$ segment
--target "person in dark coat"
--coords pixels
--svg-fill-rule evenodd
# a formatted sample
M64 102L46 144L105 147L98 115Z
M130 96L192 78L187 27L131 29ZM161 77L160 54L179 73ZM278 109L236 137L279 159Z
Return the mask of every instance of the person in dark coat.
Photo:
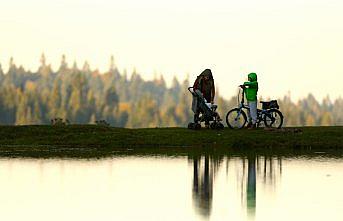
M206 100L207 103L214 103L215 91L214 81L212 73L210 69L205 69L197 78L194 83L193 88L194 91L199 90L203 96ZM194 121L197 122L200 114L198 110L196 110L195 113L194 117ZM208 128L209 126L209 122L207 121L205 121L205 127Z

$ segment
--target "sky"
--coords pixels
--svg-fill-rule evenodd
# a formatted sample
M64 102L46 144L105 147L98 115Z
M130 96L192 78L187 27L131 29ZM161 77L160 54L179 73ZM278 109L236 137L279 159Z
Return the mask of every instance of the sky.
M15 63L33 71L38 69L41 53L45 54L47 61L57 71L63 53L71 66L75 60L81 68L86 59L94 70L108 71L110 55L114 56L119 71L127 70L129 75L135 68L145 79L152 79L161 73L169 84L175 75L181 80L189 77L191 84L204 68L208 68L212 70L219 93L226 98L236 95L238 85L247 79L247 73L257 72L260 87L259 95L264 97L279 98L289 93L294 100L306 97L311 92L319 101L328 95L333 99L343 96L343 12L343 1L337 0L210 0L95 0L17 0L3 1L0 8L0 60L3 70L7 70L10 57L14 58Z

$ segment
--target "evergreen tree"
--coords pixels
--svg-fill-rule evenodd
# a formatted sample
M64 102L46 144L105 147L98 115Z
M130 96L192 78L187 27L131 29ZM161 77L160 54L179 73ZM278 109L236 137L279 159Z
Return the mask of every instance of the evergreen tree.
M19 92L18 96L19 98L19 102L16 113L15 122L16 125L20 125L27 124L27 122L31 119L27 119L28 115L27 117L28 110L27 112L28 105L27 98L22 92Z
M0 84L1 84L4 78L4 74L1 64L0 65Z
M46 64L46 59L44 53L43 53L40 60L41 64L38 70L38 74L43 77L47 77L47 78L51 76L52 72L51 66Z
M307 114L306 120L306 124L304 125L309 126L315 126L316 121L314 117L310 114L308 116Z
M125 70L121 74L115 65L114 56L110 58L109 70L104 74L96 70L92 71L87 61L80 70L75 61L72 68L69 68L65 56L62 56L61 65L56 73L52 72L51 65L47 63L45 55L42 54L39 69L35 72L26 71L22 66L17 67L11 57L8 72L4 74L0 64L0 124L48 124L51 118L63 118L75 123L92 123L96 120L107 120L112 126L127 127L138 127L185 126L194 118L191 109L192 96L187 89L190 85L188 79L181 83L174 77L170 88L168 88L162 75L156 76L154 80L150 81L143 80L139 73L135 69L129 79ZM311 125L315 126L322 125L343 125L343 101L341 97L332 101L329 97L324 98L320 104L311 93L307 97L296 102L292 101L289 94L278 100L280 108L284 115L285 125L290 126ZM227 111L238 105L236 97L227 100L222 97L217 88L216 102L218 106L218 112L224 120Z
M333 124L332 117L332 115L328 112L324 112L324 113L321 118L321 122L320 125L323 126L329 126Z
M66 60L66 56L63 54L61 59L61 63L58 71L59 74L64 74L64 73L68 72L68 65Z

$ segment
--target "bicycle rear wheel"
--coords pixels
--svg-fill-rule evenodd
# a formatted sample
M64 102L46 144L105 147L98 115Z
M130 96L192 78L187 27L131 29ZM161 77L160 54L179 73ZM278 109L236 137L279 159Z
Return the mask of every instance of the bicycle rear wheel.
M266 127L274 128L278 128L278 129L282 127L283 121L283 116L281 112L279 110L275 109L271 109L265 114L264 119L264 123Z
M247 117L244 111L238 108L234 108L227 113L226 118L226 122L229 128L230 127L232 129L240 129L244 127L247 121Z

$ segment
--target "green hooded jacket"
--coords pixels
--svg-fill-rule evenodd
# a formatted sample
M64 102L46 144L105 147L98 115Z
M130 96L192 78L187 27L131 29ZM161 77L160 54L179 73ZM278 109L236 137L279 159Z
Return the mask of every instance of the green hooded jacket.
M256 73L250 73L248 76L248 82L244 82L244 86L248 87L245 90L246 95L246 99L249 101L257 101L257 96L258 86L257 77Z

